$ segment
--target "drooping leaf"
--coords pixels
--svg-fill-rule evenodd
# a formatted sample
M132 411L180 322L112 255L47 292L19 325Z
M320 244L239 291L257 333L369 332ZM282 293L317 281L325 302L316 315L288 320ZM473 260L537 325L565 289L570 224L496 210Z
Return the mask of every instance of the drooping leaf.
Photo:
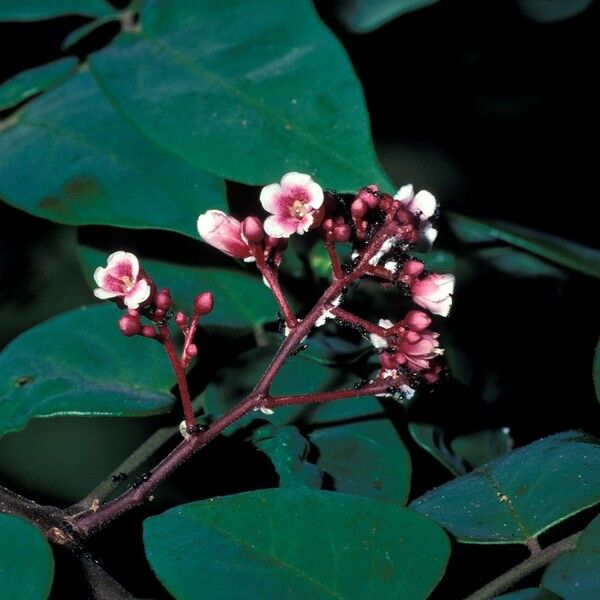
M447 213L450 225L454 232L459 238L468 243L486 242L500 240L563 266L594 277L600 277L600 251L586 246L545 233L537 231L518 225L501 221L478 220L455 213Z
M43 534L34 526L22 518L0 512L0 587L2 597L7 599L22 600L37 600L44 599L49 596L54 574L54 561L51 548Z
M478 250L475 255L496 270L515 277L525 277L529 278L538 277L549 277L557 279L565 279L565 273L560 269L551 264L532 255L510 247L492 247Z
M310 420L320 423L308 437L317 450L316 464L331 480L331 484L336 491L404 504L410 491L411 468L410 455L390 420L384 415L359 419L345 418L350 408L356 415L375 415L381 411L381 406L375 397L361 397L341 402L328 403L315 407Z
M338 13L340 19L353 33L368 33L381 27L393 20L403 15L426 7L434 4L439 0L343 0L339 6Z
M60 59L60 60L27 70L6 81L0 85L0 110L4 110L12 107L32 96L48 89L58 84L69 76L74 70L77 64L77 59L70 57Z
M87 23L73 30L63 41L61 45L61 50L65 51L71 48L89 35L97 29L104 26L107 23L119 20L120 16L119 14L112 14Z
M600 516L597 516L586 528L576 542L574 550L564 553L552 562L545 572L542 581L542 585L556 594L564 600L593 600L600 597Z
M0 133L0 197L9 203L34 215L67 224L100 224L125 227L167 229L197 238L196 221L199 214L209 208L225 209L225 183L159 148L140 134L117 113L103 95L88 72L80 72L59 86L36 99L12 116Z
M416 443L456 476L466 473L466 469L464 464L460 457L454 455L445 442L442 429L433 425L422 423L409 423L409 431Z
M513 441L508 428L498 428L496 429L487 429L456 437L451 441L450 446L453 452L467 462L471 468L476 468L494 459L503 455L512 449L513 445Z
M201 292L212 291L215 301L213 311L201 320L204 325L216 325L228 327L253 327L276 318L277 307L271 294L259 278L241 271L190 266L154 260L148 260L141 258L144 268L159 287L167 287L171 289L176 307L189 313L196 295ZM90 284L95 287L92 277L95 268L106 264L107 254L85 246L80 246L81 259Z
M140 416L166 412L174 401L170 391L175 382L167 357L158 343L141 337L125 338L117 328L118 310L112 305L83 307L57 316L25 332L5 348L0 356L0 434L21 429L31 417L74 415Z
M518 0L518 5L525 15L534 21L541 23L550 23L564 20L575 16L586 10L592 4L593 0Z
M497 600L560 600L560 598L551 592L542 588L524 588L526 589L519 590L506 594L497 597Z
M593 376L594 384L596 392L597 399L600 400L600 340L596 347L593 362Z
M290 426L276 427L269 424L261 427L254 434L252 440L255 446L269 457L279 477L279 487L284 488L291 488L306 487L314 489L321 489L322 475L318 467L308 461L307 457L310 447L308 440L302 435L296 427Z
M0 5L0 21L25 21L40 20L69 15L78 15L92 17L100 17L112 14L116 9L103 0L1 0Z
M272 598L301 599L350 598L358 600L370 598L408 598L418 600L427 598L441 577L450 551L447 537L435 524L412 511L361 497L306 489L271 489L206 500L179 506L158 516L147 519L144 524L144 542L149 562L165 587L178 600L197 599L199 589L205 597L215 599L228 598L253 599Z
M118 108L148 136L158 144L198 166L224 178L252 184L276 182L287 171L309 172L324 186L342 190L354 190L371 182L390 185L377 160L373 149L365 104L360 85L340 44L319 20L310 0L283 0L274 3L267 0L207 0L203 2L192 0L149 0L141 7L141 31L123 34L108 48L90 57L93 72Z
M438 522L463 542L486 543L524 543L572 515L600 501L600 445L596 439L581 433L571 431L554 435L504 455L468 474L447 483L427 493L413 502L411 507Z

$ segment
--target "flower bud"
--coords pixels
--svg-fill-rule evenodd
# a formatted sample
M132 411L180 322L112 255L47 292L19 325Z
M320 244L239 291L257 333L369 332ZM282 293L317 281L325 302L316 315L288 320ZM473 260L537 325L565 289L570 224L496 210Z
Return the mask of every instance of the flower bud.
M150 325L144 325L141 330L142 335L145 337L152 338L156 337L156 331L154 327Z
M385 212L387 212L391 211L393 204L393 198L389 195L384 193L380 199L379 207Z
M175 322L177 325L181 327L186 325L187 323L187 318L185 314L183 312L179 311L175 316Z
M161 290L155 295L154 300L154 304L156 308L162 311L167 311L172 305L172 301L169 289L166 288Z
M361 199L367 206L371 210L375 208L379 205L379 199L377 195L378 191L379 191L378 186L373 184L366 187L360 190L357 196L357 198Z
M243 220L241 230L243 235L249 243L260 243L265 237L264 229L261 220L254 216L250 216Z
M332 231L334 226L334 224L333 219L330 218L326 218L322 223L322 229L327 232Z
M362 199L358 198L352 202L350 209L353 219L361 219L366 213L368 209L368 206Z
M389 370L394 369L399 365L392 354L388 352L382 352L379 356L379 360L381 364L384 368Z
M336 225L333 230L333 236L335 241L341 243L349 241L352 232L350 226L346 224L341 225Z
M212 311L214 302L212 292L203 292L195 298L193 307L195 315L199 316L203 316L208 314Z
M186 351L186 356L189 358L193 358L198 355L198 350L196 345L192 343L187 346Z
M128 314L121 317L118 322L119 328L121 332L124 336L130 337L138 334L141 330L141 326L139 316Z

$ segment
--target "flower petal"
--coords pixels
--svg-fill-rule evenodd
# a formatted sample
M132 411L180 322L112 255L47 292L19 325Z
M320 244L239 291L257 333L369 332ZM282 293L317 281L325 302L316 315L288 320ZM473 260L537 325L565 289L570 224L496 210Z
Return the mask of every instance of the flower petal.
M103 300L117 297L125 295L121 292L110 291L100 288L96 288L93 292L95 297Z
M133 253L121 251L118 251L109 255L107 262L107 271L116 278L128 277L131 281L135 281L137 279L139 272L139 260Z
M281 187L305 187L314 181L310 175L297 172L289 172L282 177L281 182Z
M437 202L435 196L426 190L420 190L414 197L410 210L414 213L421 212L421 219L432 217L437 208Z
M409 202L413 199L414 195L414 189L412 184L408 184L401 187L395 195L394 194L394 199L401 201L405 203Z
M129 308L134 309L138 308L140 304L148 299L151 292L151 288L146 279L140 279L123 298L124 304Z
M260 195L260 200L261 204L266 211L275 215L278 212L279 198L281 191L281 184L273 183L262 188Z
M268 217L264 222L264 229L266 234L278 238L286 238L288 237L297 231L298 222L299 221L288 216L274 215Z

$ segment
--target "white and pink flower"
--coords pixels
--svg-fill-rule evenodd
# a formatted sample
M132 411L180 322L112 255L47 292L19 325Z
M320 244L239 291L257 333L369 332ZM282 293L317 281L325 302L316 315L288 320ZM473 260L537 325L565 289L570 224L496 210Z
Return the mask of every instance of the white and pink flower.
M210 210L198 216L197 227L200 236L205 242L226 254L234 258L239 258L249 261L253 260L252 254L249 245L242 235L242 224L236 219L226 214L219 210Z
M452 304L452 295L454 291L455 281L454 275L450 274L438 274L432 273L421 279L415 279L411 286L411 290L414 302L434 314L445 316L449 314Z
M420 241L419 243L420 249L429 250L433 244L437 236L437 231L432 225L430 220L437 210L437 202L435 196L426 190L422 190L415 194L411 183L400 188L393 198L400 201L406 206L406 208L419 218Z
M94 273L94 279L98 287L94 291L94 295L100 299L111 299L120 300L127 308L136 309L150 298L152 291L152 287L145 275L141 272L138 258L134 254L124 251L117 251L108 257L106 267L98 267Z
M286 238L295 233L302 234L309 230L315 219L315 213L323 204L324 196L322 188L308 175L295 172L291 172L283 176L280 183L271 184L263 188L260 195L260 200L264 209L271 214L264 222L264 228L267 235L278 238Z

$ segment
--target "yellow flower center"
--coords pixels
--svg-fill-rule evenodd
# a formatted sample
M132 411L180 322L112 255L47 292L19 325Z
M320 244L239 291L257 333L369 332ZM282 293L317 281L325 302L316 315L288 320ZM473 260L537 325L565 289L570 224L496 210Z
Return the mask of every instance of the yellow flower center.
M307 207L304 203L297 199L290 208L290 212L291 216L299 219L303 219L306 215L308 211L307 212Z

